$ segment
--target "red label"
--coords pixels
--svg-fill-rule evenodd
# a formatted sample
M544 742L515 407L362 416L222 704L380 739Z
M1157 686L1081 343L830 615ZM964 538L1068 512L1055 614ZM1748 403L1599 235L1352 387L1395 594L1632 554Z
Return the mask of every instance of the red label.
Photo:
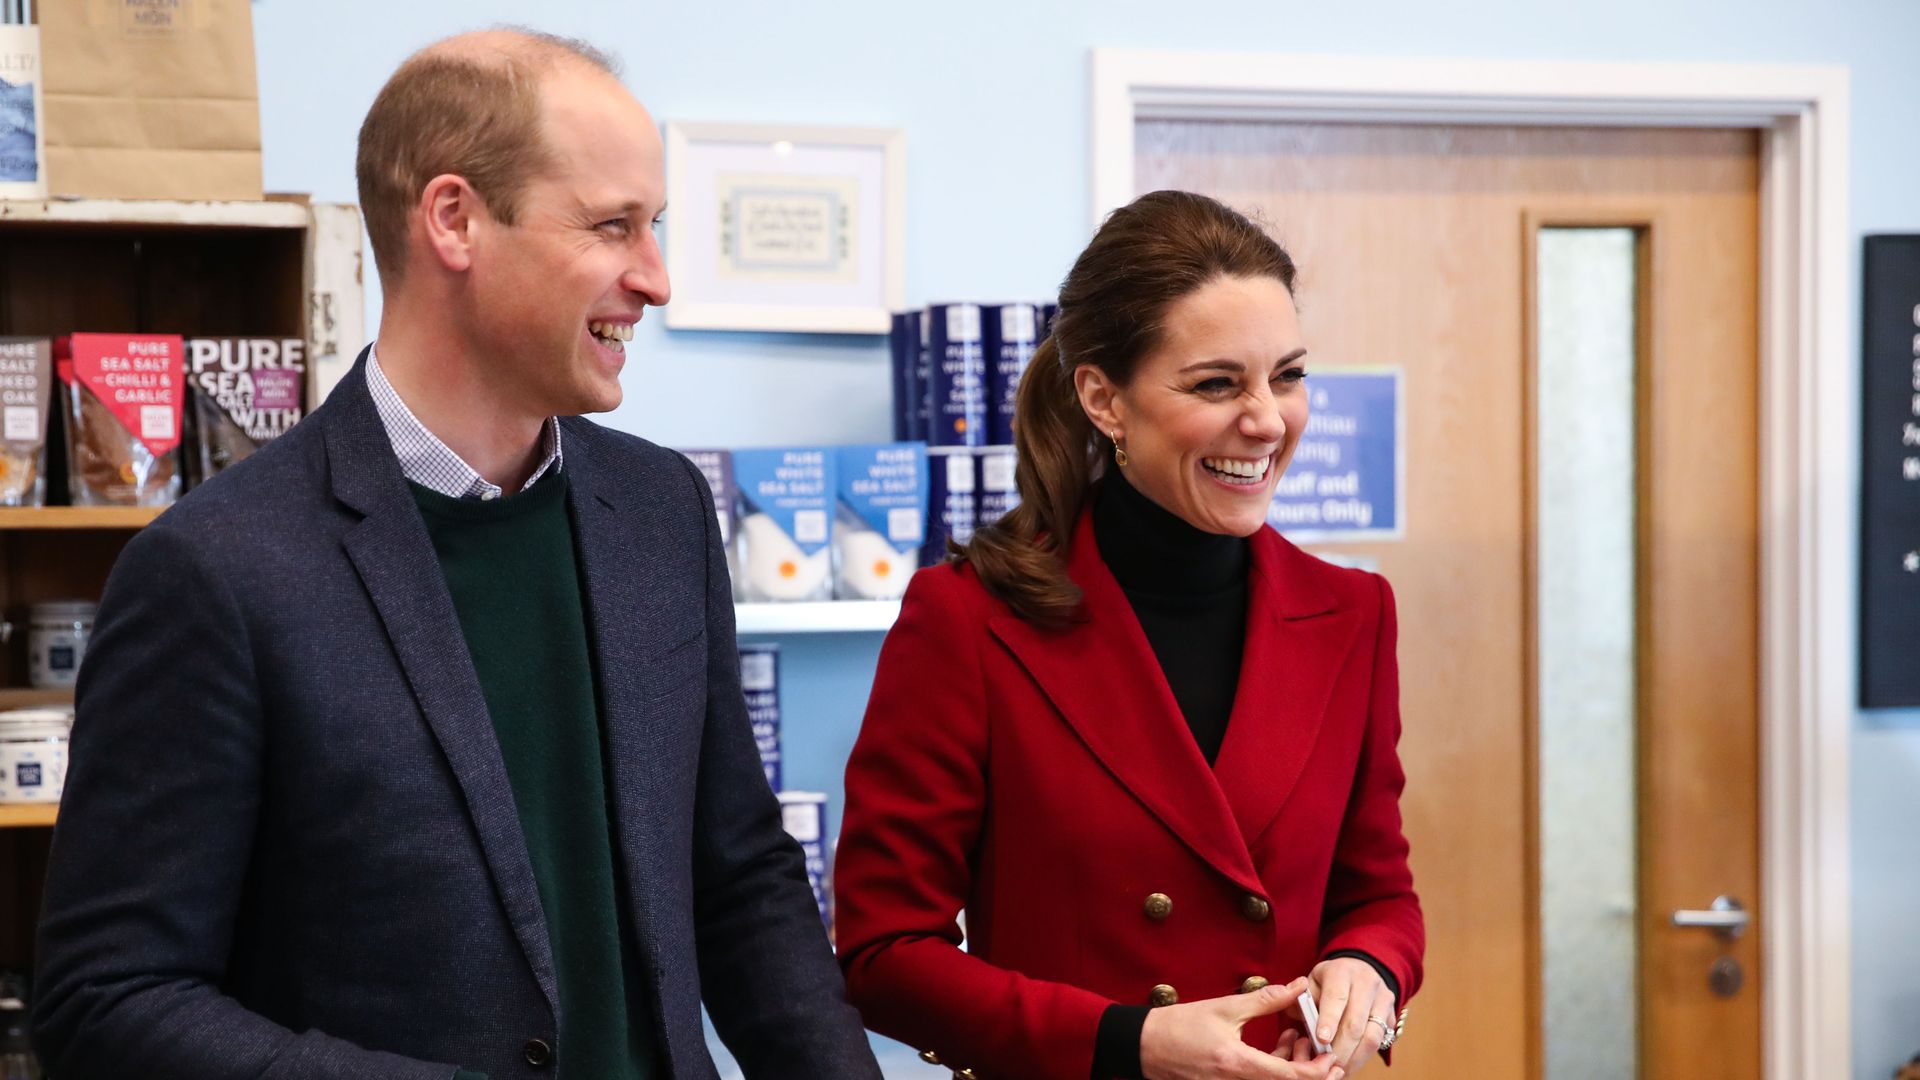
M124 427L157 456L175 449L181 439L181 407L183 380L183 337L176 335L130 335L74 333L71 337L71 366L73 377L94 393Z

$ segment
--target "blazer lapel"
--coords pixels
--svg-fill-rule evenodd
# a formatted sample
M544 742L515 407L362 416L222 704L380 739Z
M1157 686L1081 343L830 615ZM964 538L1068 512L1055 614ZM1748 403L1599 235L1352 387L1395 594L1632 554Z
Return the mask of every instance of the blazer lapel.
M354 370L336 387L327 404L326 440L330 480L336 498L364 516L345 536L344 547L374 604L411 689L459 785L480 840L483 855L514 932L551 1007L559 1009L552 954L531 865L510 784L481 688L435 551L367 387L364 351Z
M1282 808L1298 782L1321 729L1332 690L1355 639L1357 612L1337 609L1333 595L1317 583L1308 559L1270 529L1262 529L1253 539L1246 640L1233 709L1214 771L1247 845L1252 846Z
M1089 514L1082 514L1069 559L1069 574L1083 590L1088 618L1059 631L1040 630L1013 615L990 619L990 629L1024 666L1079 738L1130 793L1203 859L1248 891L1260 892L1259 879L1232 810L1182 718L1176 702L1129 603L1098 554Z
M661 774L673 761L693 760L698 754L674 741L701 739L702 730L677 713L672 699L662 699L661 660L681 648L699 649L703 681L707 646L699 637L705 626L705 576L688 572L688 529L698 524L659 511L675 503L664 498L631 500L605 462L596 459L597 432L585 421L565 420L565 463L593 667L607 749L610 809L627 901L633 910L637 944L649 960L657 960L657 943L650 933L658 895L670 886L657 878L662 869L673 866L667 822L683 820L694 808L664 804L665 794L683 788L676 778ZM665 485L678 477L647 478ZM697 563L704 568L706 552L702 546Z

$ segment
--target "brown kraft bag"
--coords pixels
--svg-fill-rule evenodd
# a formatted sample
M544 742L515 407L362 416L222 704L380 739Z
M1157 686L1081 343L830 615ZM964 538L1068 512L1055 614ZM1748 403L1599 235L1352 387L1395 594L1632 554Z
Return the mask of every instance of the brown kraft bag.
M196 200L259 200L262 192L258 96L251 9L248 0L55 0L38 4L43 60L47 180L50 196Z

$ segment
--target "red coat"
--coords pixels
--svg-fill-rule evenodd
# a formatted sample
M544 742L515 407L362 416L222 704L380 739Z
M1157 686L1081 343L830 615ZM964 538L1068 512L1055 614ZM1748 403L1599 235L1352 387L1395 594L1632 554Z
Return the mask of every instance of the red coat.
M1245 656L1226 737L1212 769L1197 748L1128 601L1098 555L1088 514L1078 526L1069 567L1091 618L1056 633L1033 628L988 594L970 568L945 565L918 573L884 646L867 714L847 769L845 818L836 862L837 938L850 996L870 1028L996 1080L1087 1080L1100 1016L1109 1003L1149 1004L1156 987L1172 987L1182 1002L1235 993L1251 975L1286 983L1335 950L1360 949L1385 962L1409 999L1420 985L1424 929L1401 826L1394 604L1384 578L1315 560L1267 528L1253 537ZM1277 1021L1249 1025L1247 1042L1271 1049ZM954 917L966 910L967 952Z

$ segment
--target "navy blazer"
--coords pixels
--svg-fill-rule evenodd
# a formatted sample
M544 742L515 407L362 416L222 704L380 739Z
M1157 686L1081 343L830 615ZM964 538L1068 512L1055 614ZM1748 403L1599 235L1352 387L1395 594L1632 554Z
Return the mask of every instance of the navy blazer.
M35 1039L49 1071L65 1080L449 1078L458 1065L501 1079L556 1075L533 1041L554 1044L560 1020L551 947L509 780L437 556L366 386L362 361L305 422L193 493L133 538L111 573L78 687L70 769L54 840L38 944ZM741 698L730 583L706 482L681 455L576 418L560 422L607 757L620 911L636 941L664 1077L712 1080L700 1016L701 998L749 1077L878 1078L859 1017L849 1006L795 845L764 778Z

